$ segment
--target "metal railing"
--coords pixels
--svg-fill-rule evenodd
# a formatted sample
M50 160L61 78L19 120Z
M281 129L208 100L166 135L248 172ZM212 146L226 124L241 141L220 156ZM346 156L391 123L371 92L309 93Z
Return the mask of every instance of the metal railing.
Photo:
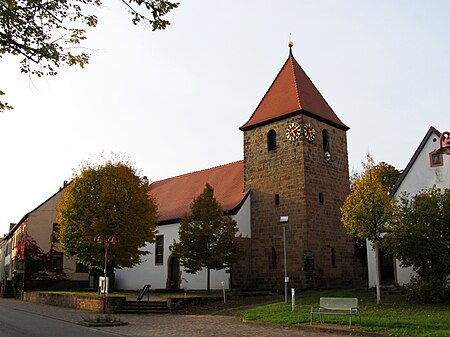
M150 284L146 284L140 291L137 297L138 305L138 312L140 315L140 305L141 301L147 291L147 301L149 301L150 291L151 286Z

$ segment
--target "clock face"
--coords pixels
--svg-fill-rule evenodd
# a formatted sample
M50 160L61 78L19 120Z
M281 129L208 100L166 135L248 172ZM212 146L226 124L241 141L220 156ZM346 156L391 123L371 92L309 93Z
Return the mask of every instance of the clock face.
M315 130L311 124L310 123L306 123L304 126L304 132L305 138L309 141L313 141L315 137Z
M286 130L286 136L289 140L293 141L297 140L300 136L301 130L301 128L299 124L295 122L289 124Z

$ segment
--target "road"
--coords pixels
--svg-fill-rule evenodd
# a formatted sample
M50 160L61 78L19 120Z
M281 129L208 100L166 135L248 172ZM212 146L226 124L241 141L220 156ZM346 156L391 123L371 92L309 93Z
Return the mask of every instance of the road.
M0 299L0 337L67 337L78 336L89 337L93 336L100 337L124 336L147 337L229 337L248 337L252 336L265 337L319 337L346 336L344 331L334 332L311 329L307 326L289 328L271 325L250 323L242 323L237 317L214 316L176 315L172 314L160 315L115 315L129 325L113 327L85 327L76 324L84 317L95 316L96 314L78 310L44 305L39 305L12 299ZM356 336L354 330L352 335Z
M86 337L113 337L117 335L106 332L97 331L93 329L91 329L65 321L49 317L47 317L32 312L28 312L0 305L0 337L77 337L81 336Z

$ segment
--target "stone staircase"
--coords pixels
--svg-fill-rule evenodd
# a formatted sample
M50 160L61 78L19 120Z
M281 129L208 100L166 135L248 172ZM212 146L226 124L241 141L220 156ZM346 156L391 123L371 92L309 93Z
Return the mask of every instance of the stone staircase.
M116 309L115 313L120 314L167 314L172 312L167 305L167 301L135 301L125 300L120 306L120 307Z

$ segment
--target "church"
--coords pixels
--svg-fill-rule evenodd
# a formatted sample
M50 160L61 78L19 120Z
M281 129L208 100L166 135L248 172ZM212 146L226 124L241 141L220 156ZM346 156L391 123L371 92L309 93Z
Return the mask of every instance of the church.
M349 192L349 176L346 132L349 128L337 116L294 57L290 41L288 58L254 111L240 128L243 133L243 160L154 182L150 185L149 194L157 201L159 218L155 242L147 245L146 250L151 252L139 266L116 271L116 288L129 289L140 289L145 284L151 284L152 289L182 289L189 290L206 288L206 271L188 275L176 258L171 255L171 245L178 240L178 230L181 218L189 213L192 200L201 193L207 182L212 186L225 214L230 216L237 222L238 234L244 237L246 252L239 262L227 269L211 272L211 289L267 289L280 290L286 287L301 289L343 287L352 285L355 272L353 239L349 237L342 226L340 208Z

